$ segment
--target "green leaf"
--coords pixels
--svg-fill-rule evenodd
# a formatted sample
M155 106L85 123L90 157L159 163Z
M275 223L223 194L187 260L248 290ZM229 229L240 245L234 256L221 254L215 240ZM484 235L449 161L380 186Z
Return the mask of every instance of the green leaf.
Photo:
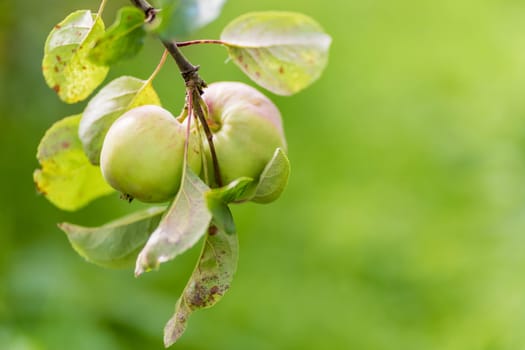
M238 179L223 187L209 190L205 195L208 208L212 213L214 222L219 228L228 234L231 234L236 232L234 221L230 210L227 204L243 199L247 188L254 180L250 178L244 177Z
M247 187L253 182L253 179L248 177L242 177L233 181L229 184L225 186L218 188L212 189L206 193L206 198L210 200L218 200L223 202L227 204L241 200L244 196L246 192Z
M206 205L205 194L209 189L207 185L185 164L181 182L181 187L167 213L149 239L146 245L139 255L137 261L135 273L137 276L146 271L156 268L162 263L173 259L193 246L205 233L209 225L212 216Z
M283 95L291 95L305 88L319 78L327 63L329 47L331 43L331 37L325 33L319 24L309 17L303 14L288 12L256 12L243 15L234 20L223 30L221 37L228 49L229 55L236 65L256 83L276 94Z
M105 135L113 122L124 113L133 108L143 105L160 105L160 100L153 87L150 80L141 80L137 78L128 76L122 76L110 82L104 87L90 100L83 113L79 129L79 135L88 158L92 164L99 164L101 150Z
M96 42L104 33L104 23L100 17L92 14L89 10L81 10L72 13L68 16L52 30L47 38L42 66L44 78L49 87L56 91L60 99L67 103L75 103L85 99L100 85L107 75L109 67L93 63L88 57L89 52Z
M217 231L211 230L214 234L209 234L206 240L198 263L183 292L177 303L174 315L168 322L164 330L164 342L166 347L170 346L176 342L184 332L186 328L189 316L196 310L212 307L221 299L230 287L236 269L238 257L238 244L237 235L228 235L220 230Z
M108 29L103 37L99 39L89 54L89 58L94 62L101 65L111 65L116 63L121 60L132 58L142 49L146 32L144 29L144 23L145 17L143 11L135 7L122 7L118 13L115 23Z
M226 203L222 202L212 202L208 201L208 209L212 212L213 218L212 222L221 230L228 234L232 234L236 233L236 228L232 213L229 207Z
M286 187L290 172L290 163L285 153L281 148L277 148L272 158L263 171L260 177L259 182L256 187L254 196L250 200L260 203L268 203L277 199Z
M172 40L191 33L196 30L210 23L218 17L226 0L157 0L158 8L162 8L162 11L158 13L156 21L150 26L150 30L160 35L163 40Z
M67 235L70 242L74 249L84 258L90 262L104 267L113 268L131 267L140 249L146 242L150 233L153 231L160 221L162 213L165 211L166 207L153 207L143 211L137 212L107 224L100 227L83 227L68 223L62 223L58 225Z
M38 147L37 158L42 168L34 171L34 180L39 192L45 195L47 199L60 209L72 211L79 209L98 197L111 193L113 189L105 182L99 168L90 164L83 151L81 143L78 137L78 127L81 115L76 115L65 118L55 123L45 134Z

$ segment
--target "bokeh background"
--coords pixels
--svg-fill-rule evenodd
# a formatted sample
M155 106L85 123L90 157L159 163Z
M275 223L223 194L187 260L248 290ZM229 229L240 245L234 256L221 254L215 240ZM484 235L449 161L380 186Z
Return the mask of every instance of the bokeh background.
M516 0L489 0L307 1L285 0L248 1L230 0L220 18L191 38L217 38L222 28L236 16L251 10L295 10L314 16L333 37L330 63L320 81L294 97L271 96L284 116L293 170L288 188L279 201L267 206L249 204L233 208L240 237L241 257L232 289L215 308L194 314L186 334L173 349L200 349L513 350L525 348L525 20L525 2ZM32 181L37 144L47 128L57 119L80 112L86 103L65 106L45 84L40 69L44 41L50 29L74 9L99 7L94 0L46 1L1 0L0 13L0 350L162 349L162 331L198 255L198 248L136 280L131 270L119 271L105 270L84 262L70 247L64 234L57 229L56 222L66 221L96 226L137 208L111 196L98 200L77 213L61 212L36 193ZM200 46L184 49L189 58L202 66L201 72L206 81L233 80L250 82L231 62L227 64L224 48ZM163 51L159 44L151 39L140 56L113 68L107 81L124 73L146 78L156 65ZM168 63L154 83L166 107L177 113L184 102L182 84L173 63ZM104 15L106 23L113 22L115 8L128 3L123 0L112 0Z

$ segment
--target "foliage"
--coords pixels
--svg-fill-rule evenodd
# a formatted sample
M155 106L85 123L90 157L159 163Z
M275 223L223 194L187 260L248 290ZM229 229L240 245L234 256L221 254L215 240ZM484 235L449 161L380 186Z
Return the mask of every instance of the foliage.
M88 10L80 10L71 14L53 28L46 41L44 58L42 64L43 73L47 83L65 103L75 103L83 100L89 96L104 79L110 67L92 62L88 58L90 51L104 32L104 23L99 15L94 15Z
M34 178L38 191L42 193L55 205L64 210L76 210L84 206L94 199L114 191L105 182L98 168L90 164L84 152L78 135L78 131L81 115L65 117L56 123L47 131L38 148L37 157L42 167L34 172Z
M185 109L179 119L187 124L187 140L192 128L206 135L211 159L203 155L203 164L211 160L215 179L211 179L207 173L195 174L188 165L189 141L185 145L183 172L180 188L167 210L163 207L151 207L98 227L85 227L68 223L59 224L75 250L88 261L104 267L124 267L136 259L135 272L137 276L179 256L204 238L203 249L195 270L177 304L175 314L165 328L165 345L171 346L184 332L188 316L196 310L213 306L229 289L237 264L238 246L235 226L229 204L249 201L266 204L277 199L286 187L291 169L284 149L276 148L273 158L265 160L266 168L257 178L241 177L228 184L222 184L219 165L213 144L208 108L200 96L207 86L198 74L198 67L191 64L179 49L177 39L211 22L220 14L224 0L210 1L193 0L171 1L158 1L156 9L144 1L131 1L136 6L121 8L113 25L106 30L102 18L106 0L102 0L98 14L85 10L75 11L54 27L47 39L42 67L46 82L65 103L75 103L87 99L103 82L111 66L138 55L147 37L158 38L175 59L186 85ZM37 157L43 169L34 172L35 183L40 192L61 209L76 210L96 199L113 191L104 181L98 166L105 137L114 122L126 112L140 106L162 104L152 84L165 60L166 52L158 66L147 80L126 76L118 77L101 88L89 101L81 115L66 118L52 126L41 141ZM306 15L288 12L252 12L232 21L224 30L218 43L223 45L232 59L255 83L277 94L291 95L305 88L318 79L326 65L331 39L315 21ZM133 200L128 193L121 193L124 199ZM202 43L198 41L188 42L183 46Z

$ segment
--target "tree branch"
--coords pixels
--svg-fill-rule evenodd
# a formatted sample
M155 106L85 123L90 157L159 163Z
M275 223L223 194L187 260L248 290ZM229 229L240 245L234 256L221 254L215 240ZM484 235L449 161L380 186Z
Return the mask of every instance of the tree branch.
M216 184L220 187L223 185L217 156L213 142L213 135L208 125L200 104L201 100L200 96L206 86L205 82L198 73L199 67L194 65L183 55L175 41L160 40L174 59L183 78L189 94L193 99L193 108L197 116L199 121L202 125L208 142L213 165ZM131 0L132 3L143 11L146 17L146 22L150 23L154 20L158 11L150 4L145 0Z

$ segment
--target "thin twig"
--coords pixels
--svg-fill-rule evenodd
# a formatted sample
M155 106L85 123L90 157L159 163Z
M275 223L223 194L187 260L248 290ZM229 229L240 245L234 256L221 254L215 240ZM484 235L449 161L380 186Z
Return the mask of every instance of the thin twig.
M166 50L165 49L160 60L157 66L153 72L148 79L148 82L152 82L158 74L165 63L166 60L168 55L168 51Z
M97 11L97 17L101 17L107 2L107 0L102 0Z
M201 39L199 40L193 40L189 41L177 42L177 46L179 47L183 47L188 46L200 44L213 44L224 45L227 43L221 40L205 39Z

